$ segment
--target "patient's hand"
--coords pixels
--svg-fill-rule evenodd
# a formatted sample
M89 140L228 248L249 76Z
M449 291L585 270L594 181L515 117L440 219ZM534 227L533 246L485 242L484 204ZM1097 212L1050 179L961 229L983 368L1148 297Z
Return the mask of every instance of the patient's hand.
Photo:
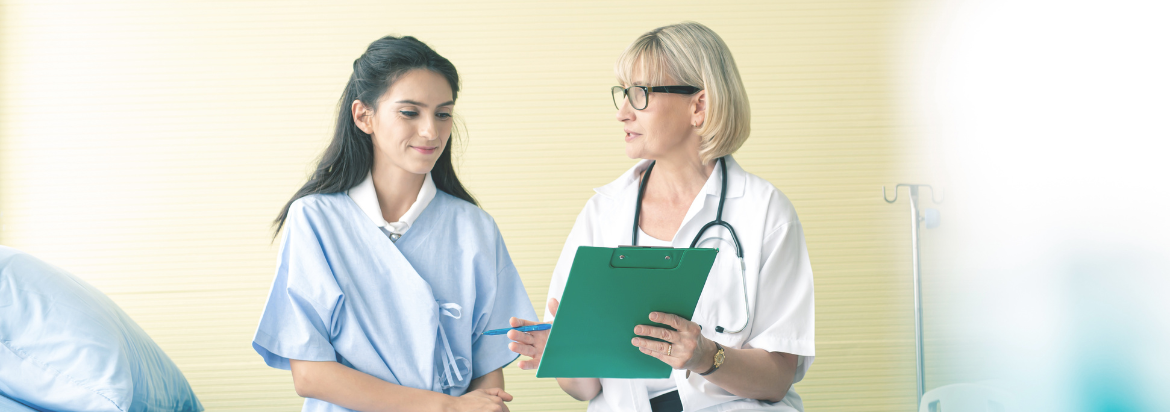
M499 388L487 388L485 389L478 389L466 393L456 398L456 404L449 410L475 412L508 412L509 410L503 402L510 402L514 397Z
M515 341L509 344L509 349L516 353L530 357L532 359L519 361L519 365L521 369L536 369L539 365L550 330L527 332L521 332L516 330L508 331L507 337ZM541 322L530 321L512 317L510 320L511 327L518 327L538 324ZM555 316L559 303L555 298L550 298L548 304L549 313Z

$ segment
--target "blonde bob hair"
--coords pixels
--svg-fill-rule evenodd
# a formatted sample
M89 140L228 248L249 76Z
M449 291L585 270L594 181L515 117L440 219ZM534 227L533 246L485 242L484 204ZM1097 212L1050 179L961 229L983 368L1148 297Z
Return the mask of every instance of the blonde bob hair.
M626 88L636 81L646 81L648 86L687 85L701 88L706 91L706 118L699 130L701 141L699 155L704 164L736 152L750 135L750 109L747 95L731 52L719 35L704 25L692 21L657 28L640 36L620 56L614 68L619 82Z

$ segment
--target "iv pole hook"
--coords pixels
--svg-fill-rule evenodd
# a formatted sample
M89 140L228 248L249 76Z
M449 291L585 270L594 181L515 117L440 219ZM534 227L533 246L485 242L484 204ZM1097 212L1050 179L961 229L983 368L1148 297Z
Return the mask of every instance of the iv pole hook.
M883 185L882 189L883 193L883 199L888 203L895 203L898 198L898 188L903 187L908 187L912 190L918 187L925 187L931 190L931 199L934 204L941 204L945 199L945 197L941 190L938 190L940 198L935 200L936 191L932 186L928 185L897 184L895 188L895 196L893 199L889 199L887 194L886 187Z

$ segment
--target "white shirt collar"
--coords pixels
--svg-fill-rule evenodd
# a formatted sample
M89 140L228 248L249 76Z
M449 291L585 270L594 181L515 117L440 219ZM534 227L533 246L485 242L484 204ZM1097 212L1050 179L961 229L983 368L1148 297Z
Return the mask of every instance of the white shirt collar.
M347 195L360 207L376 226L400 235L405 233L435 196L437 190L430 173L426 174L424 182L417 196L415 201L397 222L387 222L382 215L380 206L372 179L372 172L361 183L347 191Z

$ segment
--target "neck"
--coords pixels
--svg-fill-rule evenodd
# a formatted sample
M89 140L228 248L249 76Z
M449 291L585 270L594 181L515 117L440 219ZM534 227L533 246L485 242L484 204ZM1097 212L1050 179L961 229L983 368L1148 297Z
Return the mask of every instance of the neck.
M665 157L656 160L652 176L647 185L647 196L653 196L671 203L681 202L689 205L705 184L714 169L716 162L702 163L696 151L692 156Z
M388 222L398 222L415 201L425 180L425 175L412 173L391 165L380 167L376 164L372 172L373 182L383 218Z

